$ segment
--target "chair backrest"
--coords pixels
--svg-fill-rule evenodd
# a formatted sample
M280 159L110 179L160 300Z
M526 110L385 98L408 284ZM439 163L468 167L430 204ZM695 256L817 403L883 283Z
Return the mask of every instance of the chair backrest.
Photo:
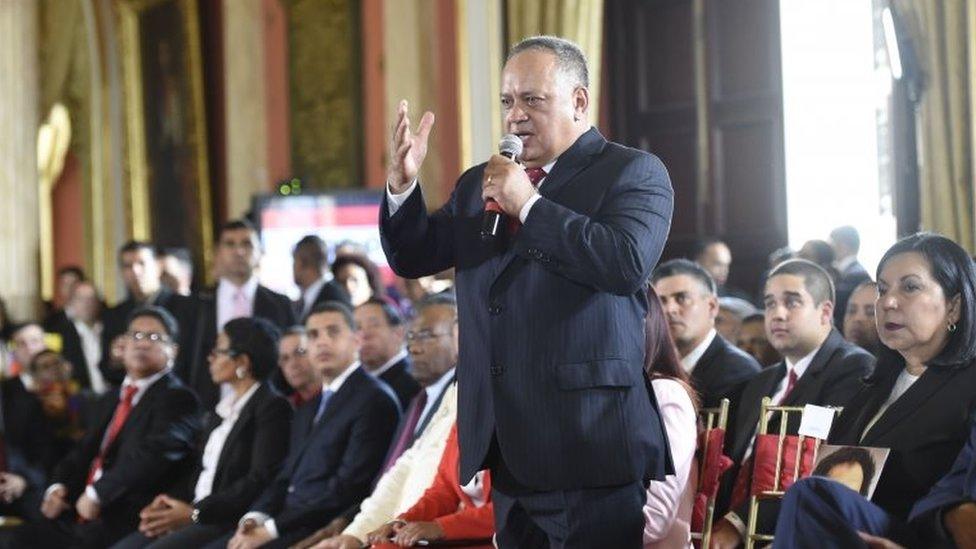
M811 474L822 440L802 435L791 435L787 433L791 416L802 416L804 406L775 406L769 397L765 397L761 404L759 423L753 453L753 465L750 485L749 516L747 525L746 548L751 549L756 542L771 542L775 538L771 535L757 533L760 502L764 500L777 500L782 498L786 491L794 482ZM778 413L778 426L774 434L768 431ZM836 415L842 408L833 408Z
M702 430L699 434L697 456L699 466L698 483L692 516L691 537L697 547L709 547L714 517L715 504L721 476L731 465L731 460L724 456L724 439L728 421L729 399L723 398L717 407L701 409L699 413Z

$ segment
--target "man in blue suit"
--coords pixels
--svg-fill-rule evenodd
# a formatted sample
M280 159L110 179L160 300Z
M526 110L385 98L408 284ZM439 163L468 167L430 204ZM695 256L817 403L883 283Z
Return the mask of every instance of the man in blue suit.
M411 129L405 101L400 104L381 222L382 243L391 266L399 275L414 279L455 266L460 335L458 424L462 483L486 466L492 470L494 507L499 546L640 547L643 523L644 483L673 470L654 395L646 388L643 367L647 280L660 255L669 230L674 198L666 169L655 156L608 142L586 121L589 102L586 60L576 44L555 37L534 37L512 48L501 79L506 130L523 140L522 166L500 154L462 174L447 204L429 215L416 179L435 117L425 112L416 134ZM510 221L496 240L483 242L479 232L487 198L495 200Z

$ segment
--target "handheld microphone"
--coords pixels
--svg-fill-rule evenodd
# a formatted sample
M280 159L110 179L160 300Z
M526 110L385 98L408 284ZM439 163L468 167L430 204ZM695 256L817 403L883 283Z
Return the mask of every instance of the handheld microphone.
M501 208L494 199L488 199L485 204L485 211L483 217L481 231L481 238L484 240L491 240L497 237L503 224L505 216ZM516 161L516 163L523 150L523 144L521 140L513 134L505 134L499 143L499 154Z

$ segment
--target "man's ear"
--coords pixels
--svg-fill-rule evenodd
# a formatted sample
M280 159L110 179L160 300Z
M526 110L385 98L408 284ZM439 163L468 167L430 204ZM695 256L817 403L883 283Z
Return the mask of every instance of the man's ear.
M574 116L574 120L580 120L586 118L589 104L589 97L588 88L580 86L575 88L573 92Z

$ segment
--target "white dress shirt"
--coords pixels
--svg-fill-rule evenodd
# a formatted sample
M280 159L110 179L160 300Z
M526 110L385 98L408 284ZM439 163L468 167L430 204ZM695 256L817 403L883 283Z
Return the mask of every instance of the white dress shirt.
M414 179L410 186L404 192L396 194L392 193L388 183L387 187L388 214L391 218L418 186L418 180ZM524 224L531 208L537 200L542 197L537 191L528 199L519 212L519 219ZM542 167L547 175L551 172L558 159L558 158ZM544 177L535 188L539 191L548 177Z
M408 356L407 349L403 348L385 363L374 371L368 372L374 377L378 378L385 373L396 364Z
M102 394L107 390L108 386L98 366L102 358L101 337L103 327L101 322L97 322L91 326L79 320L71 319L72 322L78 334L81 341L83 354L86 361L86 367L92 390L96 394Z
M690 375L699 361L713 341L718 332L713 327L708 333L703 341L697 346L687 355L680 359L683 368L686 373Z
M239 521L239 525L248 520L253 520L260 526L264 527L273 539L277 539L280 535L274 519L269 515L265 513L256 511L251 511L242 516ZM356 361L349 366L340 374L329 383L323 383L323 396L327 391L331 391L333 395L337 393L348 377L356 370L360 367L360 362Z
M256 276L252 276L244 285L239 287L225 279L221 278L218 283L216 293L216 308L217 332L221 331L227 322L239 316L235 314L236 300L236 295L239 290L243 291L247 306L244 316L253 316L254 308L254 300L258 285L258 281Z
M255 383L245 393L238 398L236 394L232 394L222 399L215 408L217 415L222 418L221 424L213 430L209 436L202 458L203 467L195 487L194 503L198 502L207 497L211 494L217 466L220 457L227 439L238 419L241 411L245 406L259 387L260 383Z

